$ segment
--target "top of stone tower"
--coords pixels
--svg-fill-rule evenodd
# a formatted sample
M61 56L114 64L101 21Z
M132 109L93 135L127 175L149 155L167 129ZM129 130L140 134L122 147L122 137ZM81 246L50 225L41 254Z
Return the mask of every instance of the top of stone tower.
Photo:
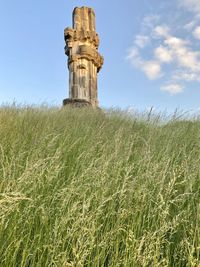
M82 7L78 7L74 8L73 15L73 28L77 30L92 31L96 31L95 18L95 13L93 9L89 7L84 6Z
M87 10L94 13L95 14L94 10L93 9L93 8L85 6L81 6L83 7L75 7L73 11L73 13L77 10L82 9Z

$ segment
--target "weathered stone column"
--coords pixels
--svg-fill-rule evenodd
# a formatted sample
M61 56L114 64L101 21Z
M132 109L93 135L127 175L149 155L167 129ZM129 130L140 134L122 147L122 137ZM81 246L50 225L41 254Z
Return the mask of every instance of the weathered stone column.
M98 50L99 44L99 38L96 32L95 19L95 14L92 8L85 7L75 8L73 12L73 28L66 28L64 33L66 45L65 49L65 53L68 57L69 81L69 98L64 100L63 103L64 105L68 104L72 104L76 106L90 106L97 107L98 105L97 73L99 72L103 64L103 57L99 54Z

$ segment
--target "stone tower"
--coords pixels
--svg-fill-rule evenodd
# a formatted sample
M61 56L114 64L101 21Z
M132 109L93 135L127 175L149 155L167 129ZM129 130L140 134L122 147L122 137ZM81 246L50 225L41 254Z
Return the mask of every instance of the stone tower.
M73 10L73 28L66 28L64 32L65 40L66 44L65 49L65 53L68 57L69 81L69 98L64 100L63 105L70 104L77 106L89 106L98 107L98 97L97 78L97 74L100 70L103 64L103 57L99 54L98 50L99 44L99 38L96 32L95 19L95 14L92 8L84 7L78 8L78 7Z

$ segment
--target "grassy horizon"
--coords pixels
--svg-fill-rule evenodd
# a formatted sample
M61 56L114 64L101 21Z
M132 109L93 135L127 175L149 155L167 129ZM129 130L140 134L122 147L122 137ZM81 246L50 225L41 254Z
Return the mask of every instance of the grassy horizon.
M182 120L172 119L163 124L162 117L149 114L145 116L131 115L121 111L102 111L87 109L57 108L20 108L14 107L0 107L0 267L42 267L49 266L68 267L72 266L143 267L200 267L200 119Z

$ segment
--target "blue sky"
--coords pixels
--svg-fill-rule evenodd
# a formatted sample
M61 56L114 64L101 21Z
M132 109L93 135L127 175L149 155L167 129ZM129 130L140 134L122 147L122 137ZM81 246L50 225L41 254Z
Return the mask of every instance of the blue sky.
M89 6L95 9L97 24L97 31L100 36L100 53L105 57L105 63L99 75L99 97L100 105L104 107L118 107L123 108L132 107L143 110L153 106L157 109L173 111L177 108L184 110L199 110L200 105L200 0L170 0L166 1L156 0L140 0L112 1L98 0L94 1L88 0L59 1L47 0L39 1L15 0L0 0L0 31L1 35L0 50L0 103L10 103L15 102L25 104L36 104L45 102L51 104L61 105L63 99L68 96L68 80L67 59L64 53L64 28L72 25L72 11L75 6Z

